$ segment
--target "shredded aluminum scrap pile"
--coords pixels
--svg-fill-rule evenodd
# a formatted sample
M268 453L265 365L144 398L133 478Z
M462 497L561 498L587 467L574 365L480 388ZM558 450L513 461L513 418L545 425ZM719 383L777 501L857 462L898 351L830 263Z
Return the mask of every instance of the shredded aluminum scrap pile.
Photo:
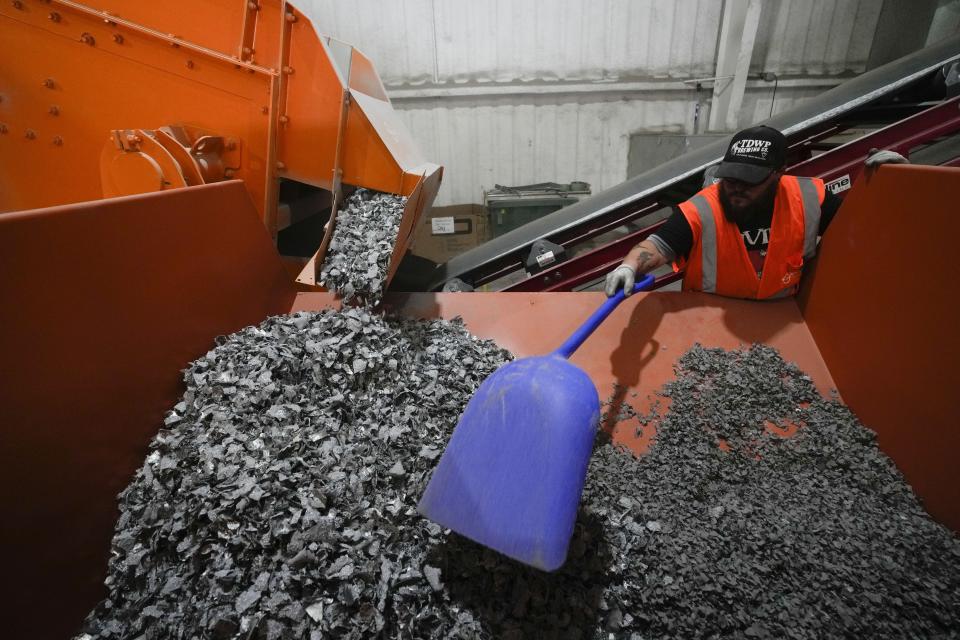
M510 356L491 343L471 338L460 323L387 319L358 310L277 317L226 338L185 372L188 388L122 499L107 583L110 595L87 619L84 638L547 638L786 637L791 638L952 636L960 624L960 548L954 536L928 518L888 459L877 451L873 438L840 403L819 399L809 379L767 347L731 352L695 348L680 360L677 380L666 388L672 410L657 421L658 445L640 461L599 441L591 465L568 562L555 574L546 574L506 559L417 516L415 506L460 412L480 381ZM764 420L801 422L799 434L788 440L764 433ZM716 448L721 435L731 445L728 453Z
M705 349L698 345L678 360L676 379L662 393L671 400L670 411L660 420L650 415L640 420L657 427L657 441L650 453L639 461L605 447L595 452L589 491L620 495L617 506L596 509L605 515L606 540L616 552L605 602L608 628L640 629L642 637L855 638L960 637L960 538L929 518L891 460L878 449L875 438L842 403L821 398L810 379L771 348L757 344L746 350ZM767 421L776 426L799 425L795 436L786 439L764 428ZM717 446L723 439L730 451Z
M329 289L338 292L345 303L354 299L367 306L376 306L382 297L385 286L387 269L394 250L406 201L406 197L359 189L344 202L337 216L333 235L321 271L321 283Z

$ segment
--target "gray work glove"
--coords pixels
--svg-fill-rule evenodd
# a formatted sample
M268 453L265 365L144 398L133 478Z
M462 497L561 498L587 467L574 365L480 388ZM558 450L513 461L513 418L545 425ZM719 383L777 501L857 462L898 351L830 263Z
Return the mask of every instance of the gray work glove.
M623 288L625 297L631 295L635 283L636 273L634 268L624 264L622 264L615 269L606 276L605 292L608 297L614 296L620 288Z
M909 164L909 160L895 151L871 149L865 165L870 168L875 168L883 164Z

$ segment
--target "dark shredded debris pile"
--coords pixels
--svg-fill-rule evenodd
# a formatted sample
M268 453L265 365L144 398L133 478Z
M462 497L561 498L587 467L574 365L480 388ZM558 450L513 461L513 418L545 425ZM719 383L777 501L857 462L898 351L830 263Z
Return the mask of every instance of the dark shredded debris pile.
M153 443L147 460L123 495L108 579L109 597L88 617L83 638L518 638L833 637L955 637L960 620L960 546L951 533L931 521L869 433L841 404L820 399L809 379L766 346L731 352L695 348L679 361L677 381L665 388L673 407L658 423L658 445L640 460L598 441L568 562L554 575L527 568L418 517L415 506L463 406L483 379L510 356L491 343L471 338L460 323L390 319L357 310L277 317L226 338L185 372L188 390ZM803 423L797 435L787 440L764 432L763 421ZM729 453L716 448L721 435L730 445Z
M636 630L644 637L851 638L960 637L960 539L928 516L891 460L878 449L875 438L842 403L820 397L810 379L771 348L759 345L743 350L706 349L698 345L681 358L676 368L677 377L662 393L672 401L669 412L657 424L656 446L641 461L604 446L596 451L591 468L587 504L597 504L604 493L620 495L617 507L600 507L607 542L617 551L606 596L607 627ZM766 422L776 426L800 425L796 435L787 439L764 427ZM717 446L723 438L729 451Z
M321 283L329 289L338 292L345 303L354 299L367 306L376 306L382 298L388 266L394 250L406 201L405 197L358 188L344 203L336 218L336 224L329 248L321 268Z

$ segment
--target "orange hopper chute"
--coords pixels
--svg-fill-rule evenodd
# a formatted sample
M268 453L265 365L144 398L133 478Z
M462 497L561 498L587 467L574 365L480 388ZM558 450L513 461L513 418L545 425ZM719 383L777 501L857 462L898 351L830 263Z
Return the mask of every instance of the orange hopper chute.
M284 220L279 211L279 180L292 180L331 192L329 221L316 253L302 268L297 282L312 288L333 228L344 186L363 187L410 197L389 271L392 276L411 241L417 219L431 206L443 169L424 160L389 100L371 61L353 47L317 33L309 18L285 1L173 0L164 4L103 0L95 6L66 0L24 0L0 6L0 38L6 50L18 52L1 60L4 81L0 89L0 184L0 212L32 209L198 185L230 179L242 180L266 229L275 237Z

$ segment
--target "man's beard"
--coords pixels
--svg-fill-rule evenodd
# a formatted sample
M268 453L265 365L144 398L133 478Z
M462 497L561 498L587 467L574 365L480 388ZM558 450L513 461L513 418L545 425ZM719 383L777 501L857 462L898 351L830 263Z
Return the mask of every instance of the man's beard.
M766 220L772 213L779 181L772 181L765 191L761 193L757 199L750 204L742 207L736 207L730 201L725 188L721 187L719 191L720 201L727 218L738 225L743 225L755 220Z

